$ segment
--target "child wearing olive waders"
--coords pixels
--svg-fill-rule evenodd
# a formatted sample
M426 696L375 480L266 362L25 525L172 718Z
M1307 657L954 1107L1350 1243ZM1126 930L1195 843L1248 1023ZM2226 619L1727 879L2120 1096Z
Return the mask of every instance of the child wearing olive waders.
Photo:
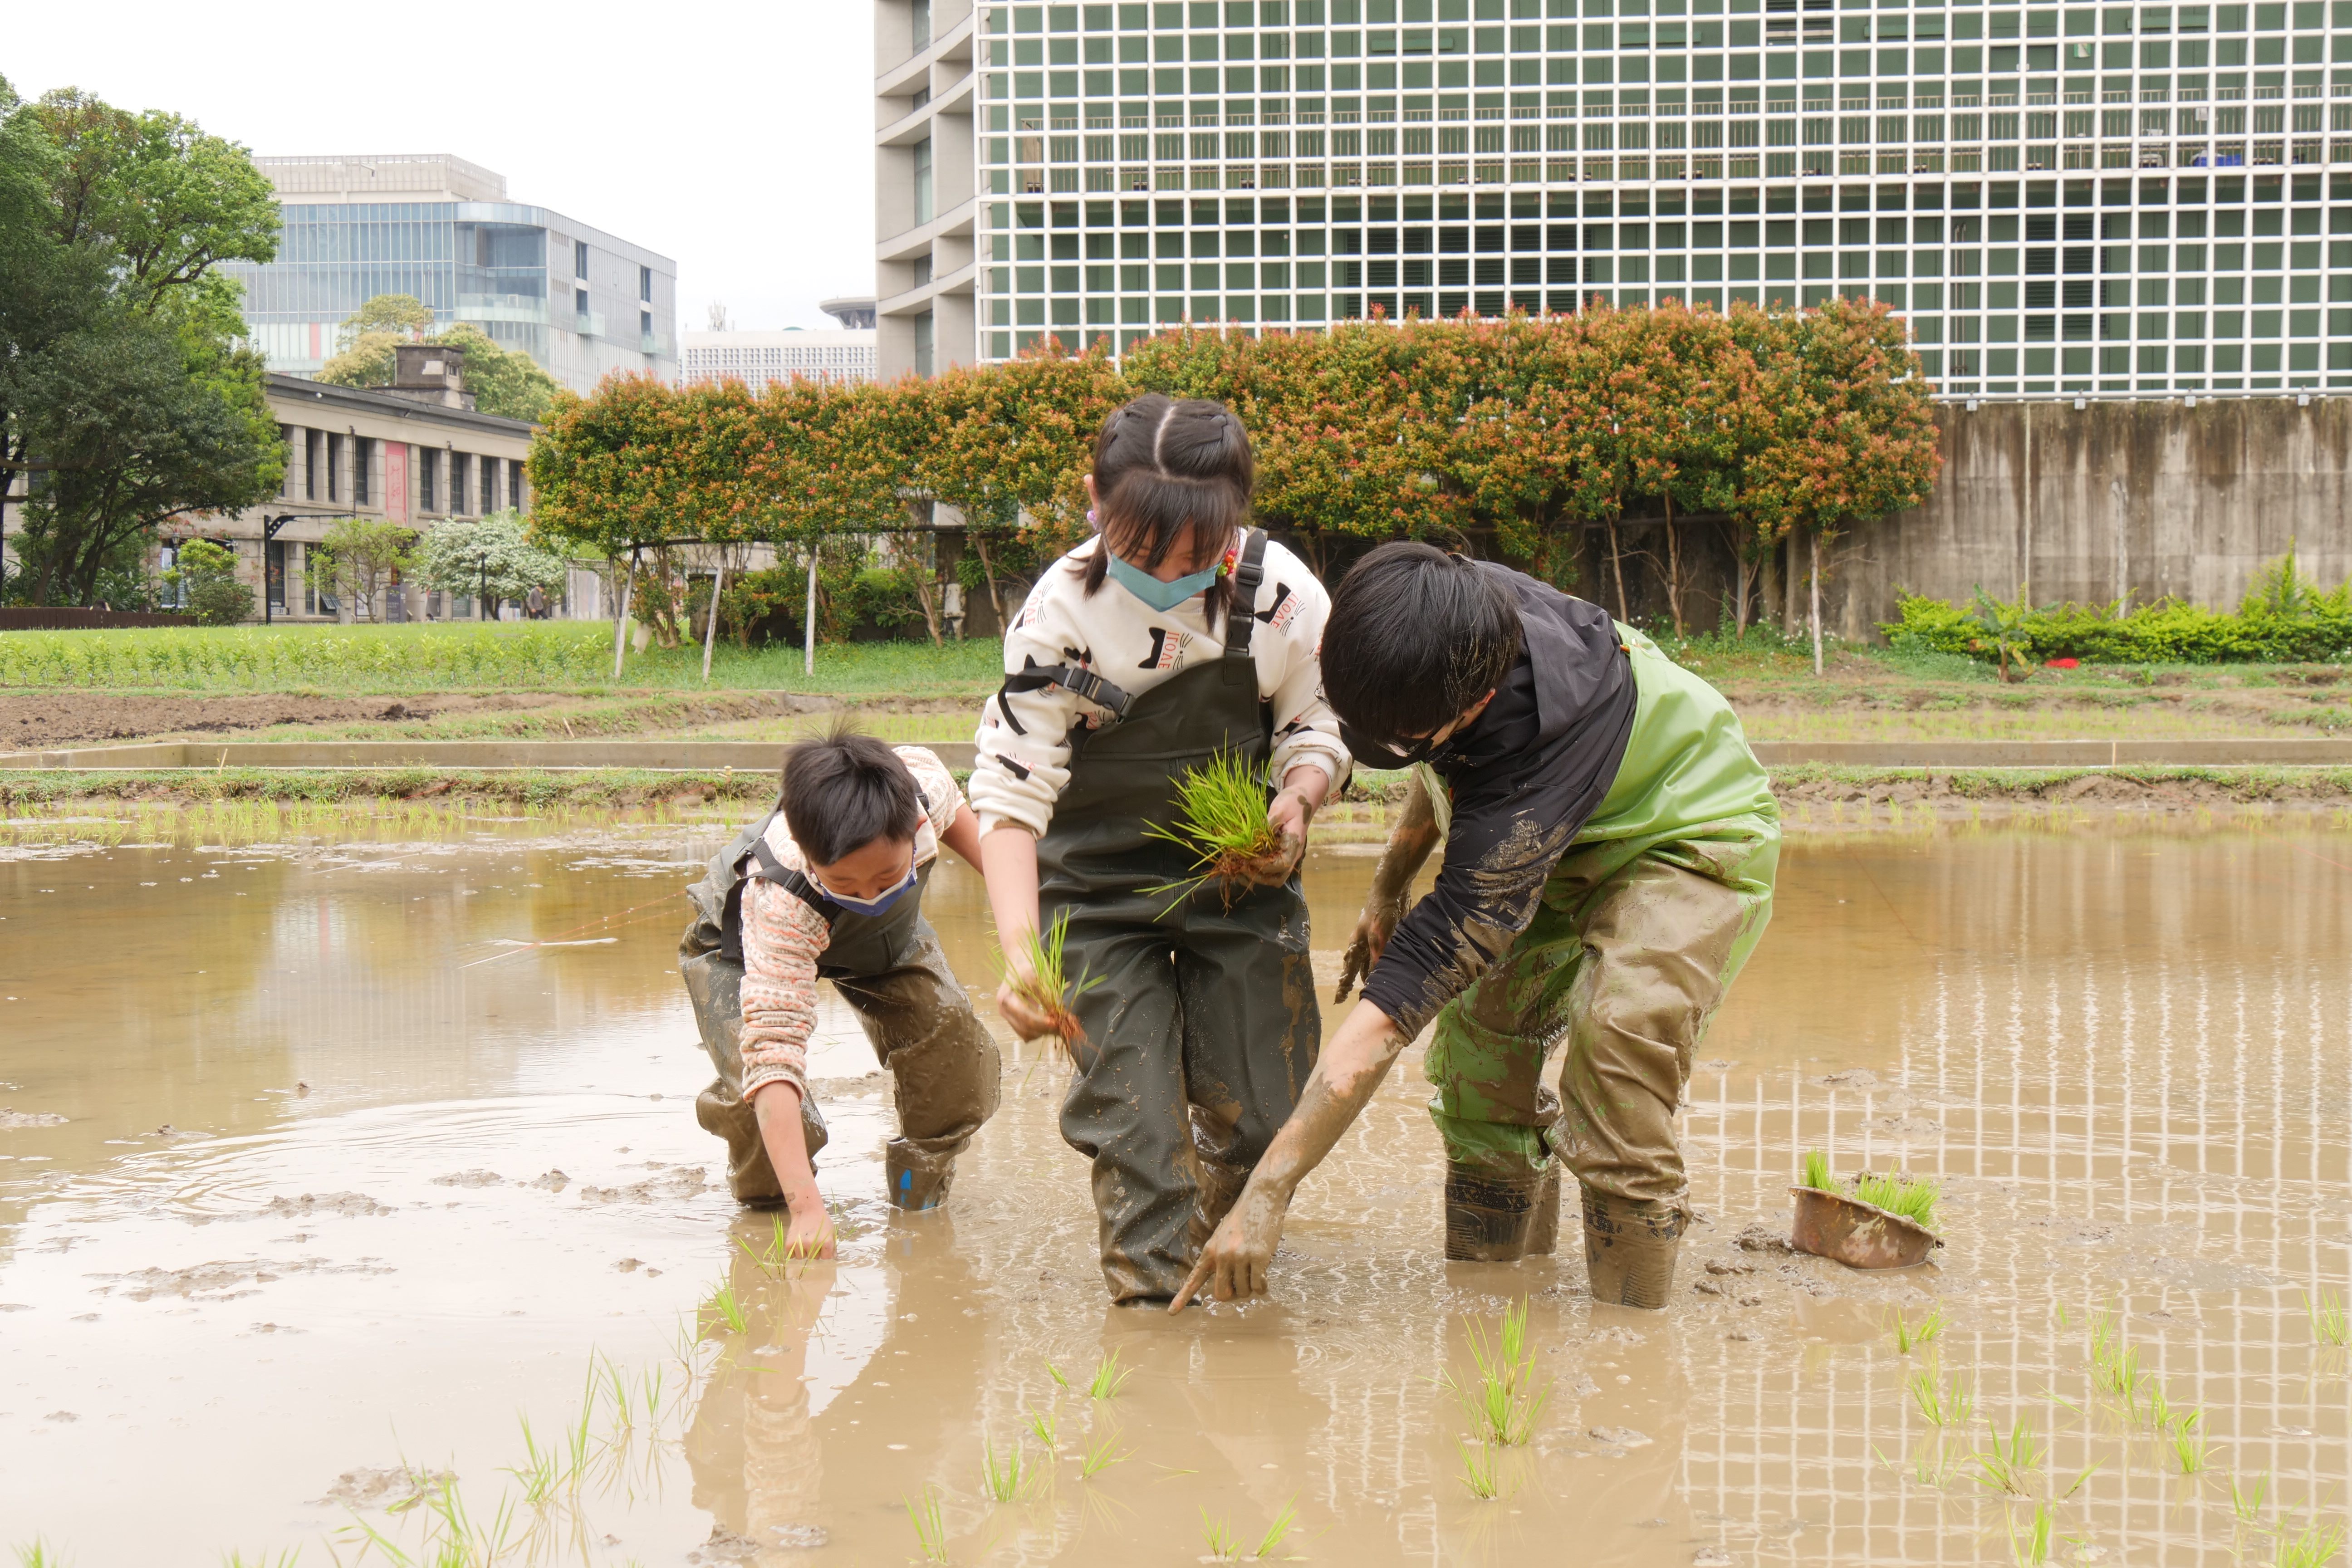
M730 1185L740 1202L789 1207L788 1246L805 1256L831 1256L834 1230L814 1183L811 1157L827 1141L824 1121L809 1095L805 1068L819 977L832 981L894 1079L899 1130L885 1150L887 1198L898 1209L929 1210L947 1198L956 1157L999 1104L1000 1058L919 907L942 844L978 867L977 819L934 753L839 730L787 749L778 805L709 863L706 878L688 891L696 914L681 942L680 964L718 1079L697 1098L698 1121L728 1142Z
M1402 542L1376 548L1352 569L1337 592L1322 653L1326 690L1357 763L1414 770L1417 779L1360 922L1340 991L1367 972L1363 999L1334 1036L1305 1095L1189 1281L1224 1300L1261 1292L1291 1194L1360 1111L1402 1047L1434 1019L1424 1070L1437 1090L1432 1110L1446 1150L1446 1256L1503 1262L1552 1250L1561 1163L1579 1184L1592 1300L1649 1309L1665 1305L1689 1208L1673 1119L1699 1038L1768 921L1780 834L1768 780L1723 697L1601 609L1507 569ZM1444 859L1432 893L1405 910L1413 875L1442 837ZM1554 1046L1565 1058L1558 1096L1542 1080Z
M1005 683L985 708L971 784L992 906L1012 975L1027 973L1027 934L1066 912L1066 972L1090 983L1070 1001L1084 1035L1060 1120L1065 1141L1092 1161L1104 1278L1117 1302L1166 1302L1181 1284L1196 1251L1296 1101L1320 1041L1305 905L1296 870L1312 813L1344 774L1346 757L1320 691L1317 658L1328 597L1298 559L1244 523L1254 478L1249 442L1238 420L1219 404L1150 395L1117 410L1099 435L1088 484L1098 532L1044 572L1005 638ZM1246 879L1179 896L1165 888L1197 877L1192 853L1147 831L1176 821L1176 786L1187 770L1224 753L1263 771L1281 847L1250 867ZM999 1010L1025 1039L1049 1033L1049 1021L1006 984Z

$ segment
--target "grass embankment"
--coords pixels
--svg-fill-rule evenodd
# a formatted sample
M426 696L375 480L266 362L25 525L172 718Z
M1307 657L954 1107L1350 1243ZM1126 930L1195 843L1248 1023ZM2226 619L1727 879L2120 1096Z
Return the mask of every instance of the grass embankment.
M980 705L1002 679L995 642L828 644L808 675L797 648L717 648L709 687L701 683L698 647L631 653L618 685L610 680L610 627L599 623L530 623L485 626L259 627L0 634L0 748L236 731L250 739L582 739L597 735L783 741L814 730L835 708L853 708L866 728L890 741L968 740ZM1744 636L1662 639L1667 652L1727 692L1753 740L1780 742L2307 737L2352 732L2352 669L2343 665L2088 665L2004 684L1983 661L1951 654L1833 645L1824 677L1812 676L1807 646L1765 629ZM263 693L313 700L270 711L241 706ZM68 695L83 710L80 726L59 723L53 706ZM21 722L10 712L47 702L53 714ZM86 721L101 701L122 705L101 724ZM358 693L399 700L370 707Z
M776 795L776 776L770 773L615 769L543 771L484 771L411 767L377 769L182 769L142 771L30 771L0 773L0 811L33 810L68 801L209 805L228 802L280 803L290 805L362 805L373 801L439 800L541 809L564 806L605 809L721 800L767 805Z

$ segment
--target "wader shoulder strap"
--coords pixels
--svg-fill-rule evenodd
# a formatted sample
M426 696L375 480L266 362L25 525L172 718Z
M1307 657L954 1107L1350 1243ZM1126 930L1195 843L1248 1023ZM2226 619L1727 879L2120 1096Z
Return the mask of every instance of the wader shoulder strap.
M785 868L774 857L763 837L754 841L749 858L756 864L756 868L747 868L746 877L766 880L785 889L819 912L831 930L847 911L838 903L825 896L802 871Z
M1127 691L1090 670L1072 666L1037 666L1032 660L1022 673L1006 676L1000 689L999 708L1008 726L1017 734L1027 733L1006 700L1011 694L1032 691L1056 685L1110 711L1117 718L1123 717L1132 700Z
M1226 684L1255 683L1256 677L1252 649L1252 639L1255 623L1255 602L1263 576L1263 557L1267 537L1263 530L1251 531L1234 575L1233 593L1228 614L1228 630L1223 654Z

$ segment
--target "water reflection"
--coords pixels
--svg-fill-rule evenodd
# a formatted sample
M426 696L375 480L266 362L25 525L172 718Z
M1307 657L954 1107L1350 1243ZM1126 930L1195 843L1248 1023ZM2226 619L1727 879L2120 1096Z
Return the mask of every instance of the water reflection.
M0 1106L32 1121L0 1132L0 1302L26 1308L0 1320L0 1511L98 1562L147 1560L157 1546L313 1542L350 1516L312 1500L349 1467L445 1457L483 1506L520 1458L518 1405L545 1432L573 1408L590 1345L633 1367L675 1354L681 1314L699 1381L635 1481L577 1504L589 1527L541 1532L540 1554L572 1561L792 1562L821 1536L843 1561L899 1562L919 1550L905 1503L933 1499L954 1562L1192 1561L1221 1532L1249 1552L1295 1507L1283 1552L1326 1561L2000 1562L2048 1502L2055 1560L2269 1561L2273 1547L2233 1517L2231 1483L2266 1488L2256 1524L2294 1531L2340 1518L2347 1455L2344 1357L2317 1342L2305 1300L2344 1291L2351 1229L2352 848L2340 835L1895 835L1792 845L1777 924L1711 1037L1685 1119L1701 1226L1670 1314L1592 1309L1574 1255L1503 1268L1440 1260L1439 1152L1414 1052L1297 1205L1271 1307L1165 1320L1103 1305L1083 1167L1054 1130L1059 1079L1034 1053L1008 1052L1005 1108L973 1147L949 1214L898 1216L879 1200L887 1086L847 1015L829 1007L814 1071L836 1133L820 1175L845 1222L842 1261L781 1278L757 1262L770 1226L727 1202L688 1102L704 1075L672 966L681 883L730 824L634 829L486 825L363 841L18 848L0 866ZM1896 1277L1859 1278L1779 1249L1797 1153L1816 1146L1844 1170L1900 1164L1946 1182L1938 1265ZM1465 1415L1433 1380L1521 1299L1549 1396L1532 1442L1496 1459L1505 1496L1481 1502L1465 1481ZM930 911L967 982L991 976L978 882L952 866L935 881ZM1329 852L1309 868L1317 935L1337 949L1370 862ZM2014 1497L1977 1483L1990 1417L2010 1435L2021 1415L2049 1451ZM1964 1388L1974 1417L1938 1436L1912 1385L1931 1365L1935 1389ZM1034 1471L1017 1501L992 1501L982 1471L1018 1451ZM1887 1333L1895 1311L1948 1326L1907 1357ZM2094 1376L2120 1346L2138 1358L2129 1405ZM2176 1436L2192 1410L2212 1468L2183 1476ZM744 1326L701 1308L725 1279ZM1106 1362L1127 1375L1109 1399L1087 1386Z

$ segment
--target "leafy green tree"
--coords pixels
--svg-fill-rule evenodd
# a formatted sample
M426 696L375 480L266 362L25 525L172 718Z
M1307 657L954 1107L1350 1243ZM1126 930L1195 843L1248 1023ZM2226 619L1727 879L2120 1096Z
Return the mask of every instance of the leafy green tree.
M527 353L504 348L473 323L461 321L435 331L433 311L410 295L383 295L371 298L338 328L339 353L328 360L315 379L325 383L361 388L387 387L396 380L396 349L401 342L422 341L456 347L465 352L463 383L482 413L536 423L545 416L558 386L551 375Z
M416 577L431 590L481 599L488 616L501 600L523 600L534 587L551 595L562 587L568 567L563 557L531 542L519 512L504 509L474 520L449 519L423 532L412 553Z
M351 518L337 521L328 528L321 542L305 552L306 573L314 589L340 600L345 619L381 620L378 594L389 585L394 574L404 574L414 566L416 534L400 524L383 519Z
M266 261L274 257L278 221L274 195L244 150L167 112L129 113L71 89L26 104L0 84L0 247L8 264L0 321L0 472L29 476L16 596L37 603L90 603L137 563L164 523L194 513L240 509L276 490L284 456L264 396L260 359L245 348L238 286L217 269L228 259Z
M231 548L208 540L192 539L178 546L176 565L161 574L167 588L184 589L184 600L205 626L239 625L253 614L255 593L237 578L236 555Z

